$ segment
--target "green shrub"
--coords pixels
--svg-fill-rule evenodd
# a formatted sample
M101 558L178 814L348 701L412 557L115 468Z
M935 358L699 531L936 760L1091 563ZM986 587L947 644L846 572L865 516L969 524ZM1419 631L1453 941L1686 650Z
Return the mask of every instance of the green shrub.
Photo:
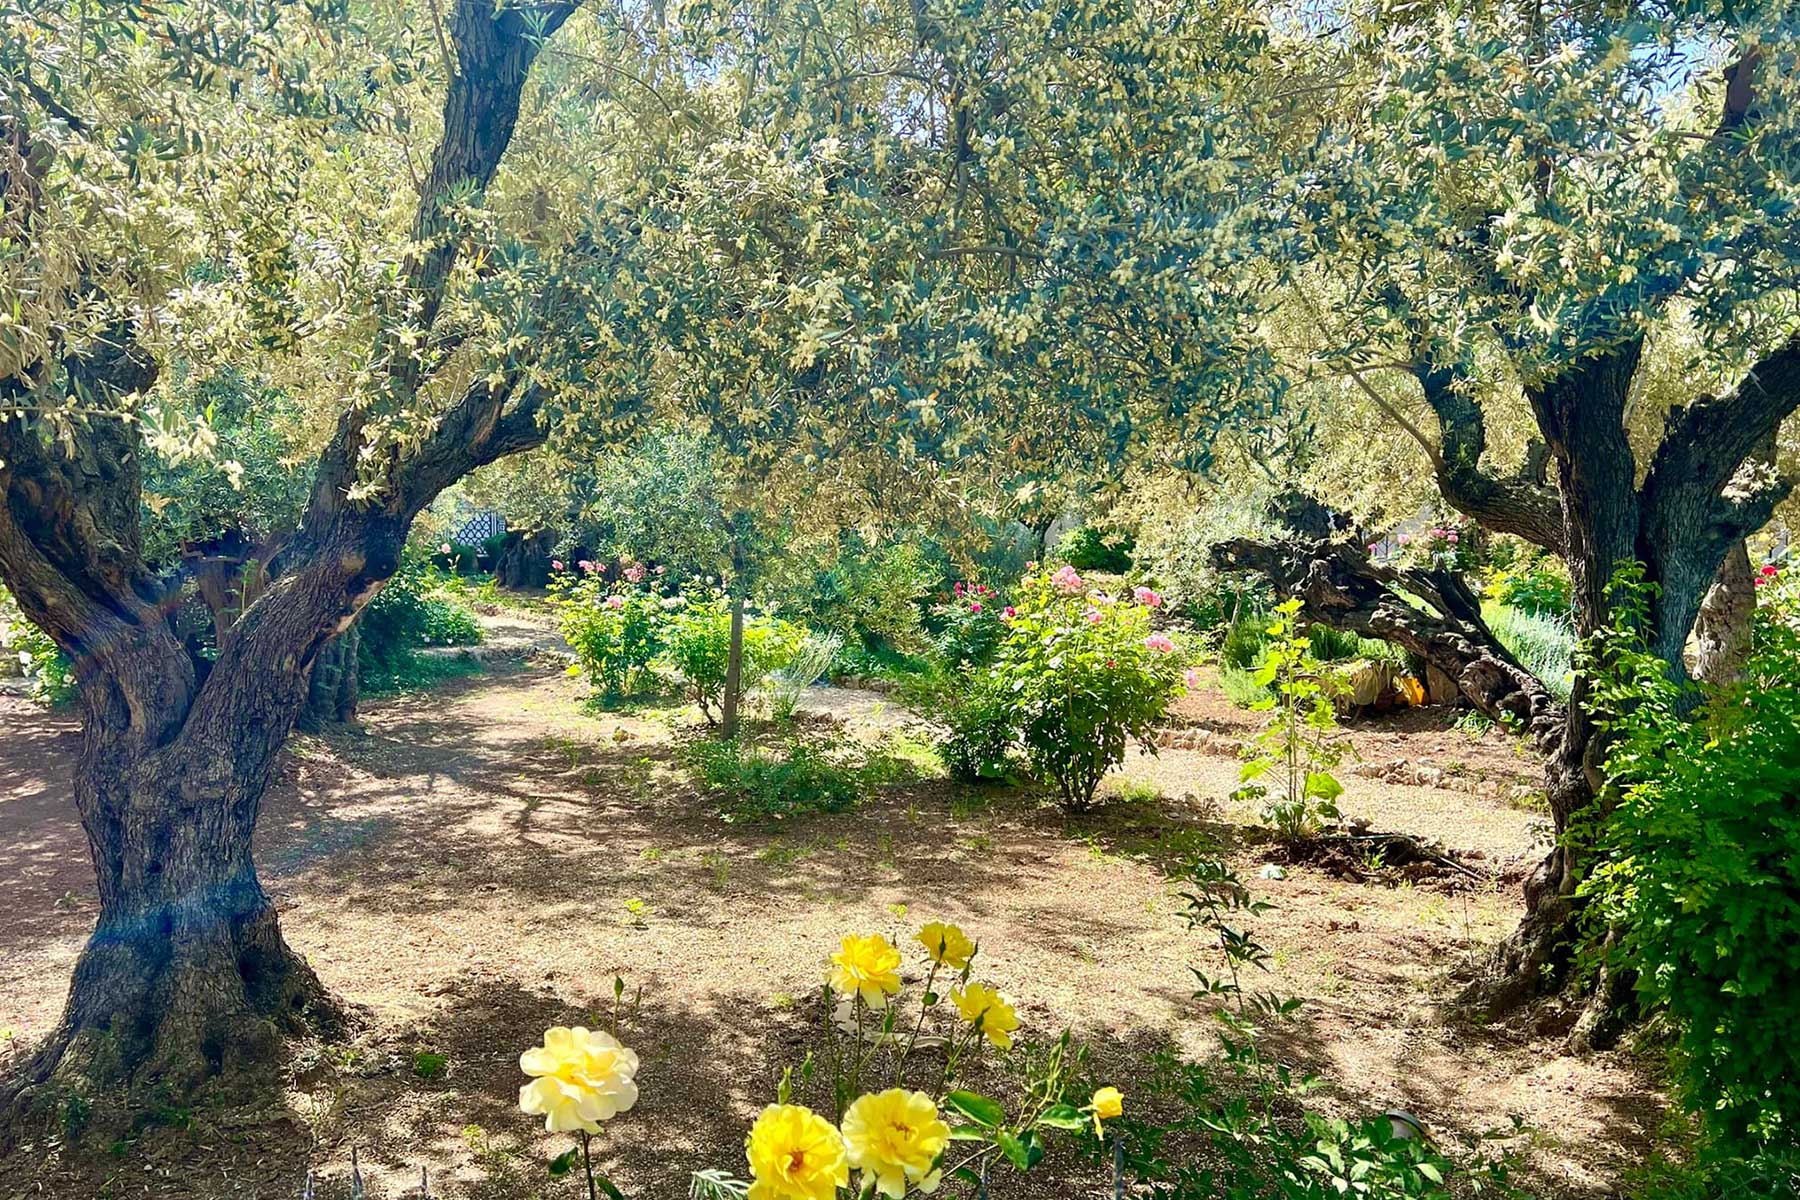
M1537 617L1551 617L1567 621L1572 611L1571 583L1566 569L1556 560L1546 558L1533 565L1497 571L1488 580L1486 595L1498 604Z
M479 569L479 548L465 544L446 540L438 546L431 558L431 565L444 572L454 575L474 575Z
M0 588L0 652L14 659L22 675L30 682L32 699L51 708L61 708L73 703L79 692L72 664L50 638L22 615L10 593Z
M730 820L781 820L804 814L843 811L857 802L861 788L857 769L834 762L819 746L797 739L776 750L748 745L739 740L705 739L689 746L688 760L705 785L722 796L724 814Z
M1266 701L1270 695L1270 690L1266 684L1259 682L1255 671L1222 665L1217 672L1220 688L1232 704L1239 708L1255 709L1258 704Z
M612 589L598 572L584 571L576 574L559 573L550 580L562 633L598 695L611 702L632 694L645 682L650 668L663 649L664 612L661 598L634 584Z
M710 723L722 709L729 658L731 617L729 599L718 591L697 600L692 598L666 614L661 637L666 648L665 659L679 676L685 693ZM747 614L744 622L741 689L746 694L759 686L769 673L785 665L791 658L804 632L784 620Z
M1091 525L1083 525L1069 531L1056 544L1052 556L1077 571L1123 574L1131 569L1134 538L1127 532L1107 531Z
M1584 884L1597 937L1617 968L1632 971L1644 1004L1666 1010L1676 1029L1674 1065L1679 1094L1704 1127L1706 1155L1747 1160L1800 1144L1800 953L1800 708L1800 588L1791 581L1764 587L1743 684L1711 696L1693 717L1691 703L1638 633L1652 593L1630 568L1613 585L1618 624L1595 640L1596 711L1612 738L1605 769L1618 806L1599 832L1596 866Z
M475 645L481 641L481 629L473 614L438 588L433 567L410 556L365 609L360 617L359 664L365 689L375 693L396 689L400 682L415 675L417 651L426 647Z
M936 631L932 637L932 645L941 664L951 672L986 666L991 662L1006 631L1003 617L1006 610L995 591L987 585L958 581L949 600L933 607L932 614Z
M1800 1200L1800 1147L1788 1146L1765 1151L1748 1158L1706 1154L1697 1161L1658 1161L1644 1171L1628 1192L1635 1200L1717 1200L1740 1197L1746 1200Z
M810 624L841 635L849 646L892 650L909 656L927 649L921 604L930 592L937 576L919 542L905 539L874 550L854 541L843 549L831 567L816 577L808 608Z
M966 691L948 696L938 707L948 732L938 743L938 750L952 778L967 783L1005 779L1011 775L1012 751L1017 737L1011 704L983 673L967 678Z
M1270 618L1267 610L1254 609L1243 613L1228 626L1219 648L1219 658L1222 666L1242 671L1254 671L1261 661L1269 641L1268 627Z
M1105 772L1121 761L1132 738L1153 749L1149 737L1182 686L1181 658L1169 637L1151 632L1151 607L1161 600L1144 589L1144 602L1091 592L1074 569L1066 565L1053 574L1041 572L1020 581L1007 635L997 651L985 685L1003 700L1033 772L1055 783L1066 810L1087 809Z

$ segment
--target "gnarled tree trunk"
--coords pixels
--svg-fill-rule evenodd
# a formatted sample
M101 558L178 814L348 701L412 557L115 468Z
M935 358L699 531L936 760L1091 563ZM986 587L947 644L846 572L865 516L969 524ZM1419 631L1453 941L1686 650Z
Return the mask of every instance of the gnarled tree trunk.
M409 452L367 460L368 422L385 404L413 409L432 367L395 340L400 326L432 327L462 244L455 213L479 200L511 138L526 78L540 48L574 9L572 0L532 8L459 0L450 26L458 57L445 100L443 133L417 208L397 303L406 320L381 320L376 392L347 407L317 463L311 497L299 528L266 565L266 579L222 630L211 666L193 661L170 623L170 586L142 562L140 441L125 398L150 389L156 370L123 320L103 338L64 347L0 381L0 577L24 611L75 663L85 723L73 792L93 858L101 915L77 963L62 1020L18 1076L0 1087L0 1133L45 1104L124 1115L148 1088L164 1103L254 1062L264 1067L240 1080L266 1086L282 1035L303 1026L333 1029L343 1012L287 944L252 862L252 835L275 760L304 706L316 661L396 571L407 532L417 514L448 486L476 468L542 443L541 396L518 368L483 374L446 403ZM32 172L56 158L19 116L0 112L0 235L29 244L42 187ZM90 412L112 403L119 411L52 428L41 412L77 401ZM65 127L88 131L80 116L61 114Z

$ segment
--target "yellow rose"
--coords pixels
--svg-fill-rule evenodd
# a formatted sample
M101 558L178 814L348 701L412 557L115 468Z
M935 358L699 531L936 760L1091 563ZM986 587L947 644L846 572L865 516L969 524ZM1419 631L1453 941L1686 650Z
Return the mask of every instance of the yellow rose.
M535 1079L520 1089L520 1107L528 1114L544 1116L546 1131L598 1133L599 1123L633 1107L639 1094L634 1078L639 1065L639 1057L605 1032L555 1026L545 1032L542 1046L529 1049L520 1056L520 1068Z
M1097 1090L1091 1098L1090 1107L1094 1120L1096 1136L1103 1136L1102 1120L1120 1117L1123 1110L1123 1095L1116 1087L1106 1086Z
M860 994L864 1003L873 1009L885 1008L887 997L900 991L901 982L898 973L901 957L897 949L879 934L861 937L851 935L843 938L840 950L831 956L833 966L829 978L832 988L844 995Z
M1012 1043L1010 1034L1018 1029L1019 1025L1015 1010L993 989L979 983L971 983L964 989L953 990L951 996L964 1020L979 1027L992 1043L1000 1049L1009 1049Z
M923 926L918 935L918 941L923 945L934 962L959 970L966 969L977 948L957 925L933 922Z
M841 1126L850 1165L873 1178L875 1190L892 1200L901 1200L910 1181L923 1193L935 1192L941 1180L938 1160L949 1140L950 1128L939 1116L936 1105L927 1094L897 1088L861 1096L847 1109Z
M793 1105L769 1105L760 1113L746 1140L746 1153L753 1178L746 1200L835 1200L838 1188L849 1184L849 1170L843 1138L831 1124L807 1108Z

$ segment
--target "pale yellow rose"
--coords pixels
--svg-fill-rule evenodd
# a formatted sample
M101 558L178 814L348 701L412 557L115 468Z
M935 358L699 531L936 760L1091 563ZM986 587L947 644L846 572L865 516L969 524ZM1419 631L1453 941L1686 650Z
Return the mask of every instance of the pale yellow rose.
M977 948L957 925L938 922L933 922L923 926L918 935L918 940L926 949L933 961L957 970L966 969Z
M953 990L951 994L963 1020L979 1026L982 1033L999 1049L1009 1049L1012 1043L1011 1033L1017 1030L1019 1025L1015 1010L996 990L978 983L971 983L966 988Z
M838 1188L849 1184L849 1168L843 1136L828 1121L801 1105L769 1105L762 1110L746 1139L746 1153L753 1179L746 1200L835 1200Z
M848 1164L873 1179L875 1191L894 1200L902 1200L910 1183L923 1193L934 1193L942 1180L939 1159L948 1143L950 1132L929 1095L896 1088L873 1094L865 1094L854 1101L844 1115L842 1131L848 1150Z
M845 995L860 995L864 1003L872 1009L885 1008L888 997L900 991L901 983L898 972L902 959L897 949L879 934L860 937L852 935L843 938L840 950L831 956L833 966L828 979L833 990Z
M544 1116L546 1131L598 1133L601 1122L633 1107L639 1094L634 1078L639 1065L638 1056L605 1032L555 1026L545 1032L543 1045L522 1053L519 1066L526 1074L538 1077L520 1089L520 1107L528 1114Z

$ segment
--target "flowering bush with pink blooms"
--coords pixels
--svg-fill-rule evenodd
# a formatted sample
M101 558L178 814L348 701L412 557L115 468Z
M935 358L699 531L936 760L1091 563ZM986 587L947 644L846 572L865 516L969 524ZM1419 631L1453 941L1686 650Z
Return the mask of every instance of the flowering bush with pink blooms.
M970 707L988 714L1009 741L1019 745L1035 775L1055 783L1064 807L1075 812L1090 806L1102 776L1121 761L1132 738L1151 746L1149 736L1183 688L1183 657L1171 637L1152 629L1151 615L1162 599L1146 587L1129 597L1117 597L1090 587L1075 569L1065 566L1050 574L1039 572L1025 577L1015 590L1013 605L1000 613L1005 630L990 667L972 676Z
M664 648L663 615L660 598L637 584L623 583L615 589L593 562L577 563L573 572L559 571L551 580L550 589L557 601L563 635L575 653L579 669L588 676L603 701L616 701L642 688L649 679L650 668Z
M958 580L947 600L934 606L932 611L933 623L937 630L933 637L933 644L940 660L952 671L984 667L990 662L1007 628L1004 619L1009 610L991 586Z

